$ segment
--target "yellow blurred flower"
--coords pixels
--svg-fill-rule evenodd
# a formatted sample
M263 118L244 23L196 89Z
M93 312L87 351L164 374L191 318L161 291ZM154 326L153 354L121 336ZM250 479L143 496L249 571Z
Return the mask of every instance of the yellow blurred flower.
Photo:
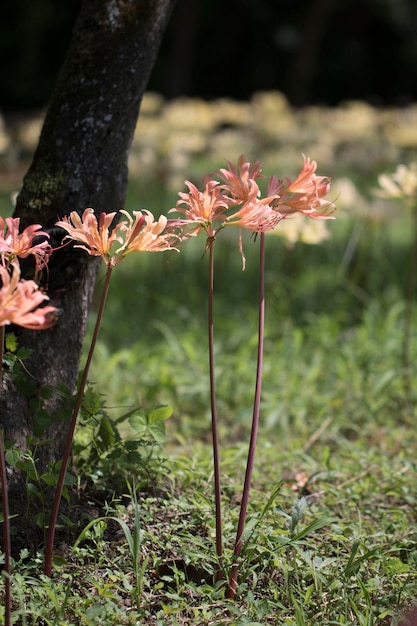
M295 214L280 222L279 227L267 232L269 234L278 235L286 239L290 248L296 243L300 242L308 244L317 244L329 238L331 233L328 231L326 222L322 220L312 220L301 214Z
M412 162L407 166L403 164L398 165L394 173L390 175L386 174L382 174L378 178L380 189L375 190L376 195L380 197L398 199L416 199L417 195L417 162Z

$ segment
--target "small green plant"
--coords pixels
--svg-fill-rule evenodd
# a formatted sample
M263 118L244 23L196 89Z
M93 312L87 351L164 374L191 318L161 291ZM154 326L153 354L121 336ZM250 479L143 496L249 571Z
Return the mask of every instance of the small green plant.
M39 528L46 530L49 513L50 502L48 497L51 487L56 486L60 468L60 461L51 461L41 470L38 463L38 455L42 447L49 444L49 440L45 438L45 434L51 422L51 418L44 406L44 401L50 397L52 393L68 398L72 397L69 391L61 387L55 390L43 388L38 394L33 393L37 383L28 376L23 363L30 351L21 349L13 332L5 337L5 352L3 362L4 366L8 368L13 381L26 396L33 398L38 395L37 403L31 401L31 407L33 411L32 432L26 439L25 450L18 449L13 442L6 442L4 452L5 460L8 466L21 472L25 479L26 516L28 516L31 503L36 502L34 510L38 511L35 515L34 521ZM70 498L68 488L74 485L77 480L68 472L63 489L63 496L70 505ZM68 418L68 411L64 403L61 410L55 417L63 422Z
M39 471L37 461L37 452L40 446L48 443L34 438L28 438L27 445L25 452L13 447L6 448L5 454L5 458L8 465L22 472L25 477L25 481L27 504L28 510L31 501L35 501L38 506L36 507L39 511L36 515L35 521L38 527L46 530L49 513L48 493L51 487L56 485L61 465L60 461L51 461L42 473ZM72 474L67 473L63 489L63 496L69 505L70 503L70 497L68 489L76 484L76 479Z
M99 493L113 489L120 493L126 481L131 484L134 480L138 488L147 489L151 487L164 468L164 459L162 452L166 442L165 422L172 414L172 408L167 406L158 407L148 412L138 409L133 409L114 419L108 413L101 398L92 386L88 386L81 409L78 428L75 434L73 449L78 481L85 483L87 492L93 491Z
M133 502L133 533L125 521L119 517L115 516L104 516L91 520L86 526L78 537L73 546L75 550L79 544L89 537L89 532L96 527L108 522L112 521L120 526L125 537L131 559L132 568L134 575L134 582L132 592L134 602L138 611L140 611L140 601L143 588L143 584L144 576L149 559L146 557L141 560L142 533L140 523L140 510L138 502L135 484L131 485L128 483L129 494Z

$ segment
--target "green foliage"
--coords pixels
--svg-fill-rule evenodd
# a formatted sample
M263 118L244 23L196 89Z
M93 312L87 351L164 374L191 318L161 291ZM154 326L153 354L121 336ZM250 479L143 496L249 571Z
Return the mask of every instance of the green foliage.
M88 491L108 491L114 489L119 493L126 483L135 483L142 488L152 485L163 470L164 462L161 453L166 442L165 429L165 421L172 415L172 409L167 406L161 406L147 412L137 409L133 409L115 418L110 417L103 404L101 398L90 385L86 392L74 441L74 455L76 459L79 481L87 484Z
M214 584L212 495L206 472L211 463L209 450L203 446L167 461L168 472L175 479L163 493L149 494L128 490L124 499L111 502L102 516L91 519L67 557L58 567L53 581L37 575L43 559L28 560L27 553L13 568L14 619L26 618L26 624L126 624L151 623L207 626L212 623L227 624L352 624L396 625L399 608L414 598L417 575L417 538L413 524L415 472L398 457L388 457L386 451L368 441L353 446L340 436L330 458L323 454L324 442L318 441L309 452L302 452L302 437L296 450L278 449L263 439L254 478L254 496L250 510L257 519L247 538L237 601L231 604L224 597L224 580ZM225 534L235 527L241 475L244 467L244 446L240 445L229 449L223 458L229 479L225 491ZM288 477L273 490L266 505L267 486L278 468ZM232 546L226 545L225 559L230 561ZM332 433L323 436L328 443Z
M73 451L76 470L66 472L62 494L68 505L72 507L74 486L88 488L90 493L107 493L112 490L120 491L127 481L134 481L142 488L153 484L164 468L164 460L160 455L166 442L165 431L165 421L172 415L172 408L163 405L148 412L134 409L112 420L107 414L100 397L90 385L85 393L80 422L74 443ZM24 474L25 480L27 511L34 500L37 504L36 524L43 529L47 529L50 513L50 492L57 484L61 461L52 461L43 469L39 470L38 455L41 447L49 444L50 440L45 437L47 430L51 423L51 417L43 406L43 401L54 392L49 389L42 389L38 401L32 403L33 432L26 440L25 450L18 449L11 441L5 445L5 460L11 471L15 468ZM34 381L28 377L23 364L26 352L19 348L14 334L8 334L6 340L5 365L12 371L14 380L24 394L34 398ZM70 402L54 419L69 420ZM72 525L69 517L62 515L61 522L68 527ZM65 395L70 401L70 395L66 389L57 389L57 393Z
M16 335L13 333L7 333L5 339L5 350L3 358L3 365L11 371L15 383L23 387L28 378L22 366L23 361L30 355L31 351L27 349L19 347ZM27 381L26 384L30 384Z
M143 558L141 563L141 548L143 536L140 527L140 511L135 486L131 487L128 485L129 489L129 493L133 501L133 533L126 522L119 517L111 516L107 516L96 518L90 521L81 533L74 544L73 549L75 551L80 543L86 540L90 535L90 530L96 530L96 526L103 528L102 523L113 521L121 527L127 544L130 556L132 568L134 573L134 583L132 587L132 594L137 608L140 612L140 600L143 587L143 582L145 571L149 561L148 557Z
M51 487L55 486L57 482L60 465L60 461L51 461L47 466L45 470L41 472L38 468L37 455L39 447L48 443L48 440L42 440L35 437L27 439L27 447L25 451L12 447L6 447L5 454L6 463L12 468L15 468L23 473L25 480L27 512L32 501L36 502L38 506L36 507L39 511L36 515L35 523L41 528L46 529L48 522L49 510L50 502L48 496ZM70 499L69 488L75 485L76 479L73 474L67 473L64 481L63 498L70 504Z

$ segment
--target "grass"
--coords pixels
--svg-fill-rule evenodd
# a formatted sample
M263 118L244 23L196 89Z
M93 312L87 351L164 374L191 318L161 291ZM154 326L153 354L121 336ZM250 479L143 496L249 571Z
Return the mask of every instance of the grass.
M41 575L42 555L32 558L24 550L12 569L13 623L25 625L122 625L191 626L279 624L300 626L337 624L395 626L402 611L417 601L417 540L416 511L417 455L415 366L412 393L404 397L402 350L407 266L411 241L409 216L376 223L370 216L350 219L341 214L331 226L332 238L315 247L298 244L290 249L278 237L267 237L265 364L259 439L242 567L236 602L225 600L225 582L213 582L216 569L207 351L205 334L207 259L201 260L203 241L191 241L180 254L131 256L116 268L90 377L94 390L106 404L106 413L97 410L97 396L89 390L78 432L74 464L78 474L74 500L67 518L61 517L61 543L53 581ZM225 568L230 571L245 465L253 398L256 350L257 245L246 241L247 270L242 274L240 257L233 237L217 246L216 300L216 368L223 482ZM173 407L173 414L155 440L128 417L117 424L118 441L110 423L139 405L146 414L159 404ZM154 211L151 191L131 186L127 209L144 205ZM159 189L155 202L163 211L176 201ZM412 364L417 356L417 321L415 313L410 348ZM138 485L136 502L131 485Z
M212 463L205 447L200 445L191 459L186 449L168 464L171 476L159 481L161 491L141 496L138 506L143 537L139 559L148 561L138 608L135 604L134 569L128 540L114 522L94 524L81 544L71 549L53 582L35 577L36 563L17 564L18 573L14 578L15 598L21 593L27 624L279 624L394 624L398 608L413 597L417 582L417 540L414 499L415 467L404 453L395 455L385 436L377 443L367 436L360 447L345 439L331 427L307 450L305 442L292 440L291 450L278 450L276 444L264 442L259 450L251 512L257 522L248 538L244 556L243 578L238 589L238 601L234 604L224 600L221 585L212 584L214 527L208 476ZM227 470L225 531L230 534L235 525L244 452L242 445L227 449L223 467ZM118 516L132 527L134 516L131 506L113 501L109 507L109 514ZM283 485L266 508L267 499L278 476L283 479Z

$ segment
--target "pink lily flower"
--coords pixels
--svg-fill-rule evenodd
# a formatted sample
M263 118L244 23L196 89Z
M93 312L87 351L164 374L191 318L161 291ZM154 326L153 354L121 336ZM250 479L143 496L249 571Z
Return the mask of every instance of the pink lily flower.
M5 267L0 266L0 275L2 286L0 289L0 326L11 324L15 324L30 329L37 330L50 328L56 322L58 311L54 306L39 306L50 298L40 291L38 285L32 280L20 280L20 269L17 263L11 265L11 275Z
M9 217L5 219L0 216L0 254L2 258L11 261L17 257L26 258L31 254L35 257L37 272L47 265L49 258L53 251L49 242L45 240L36 244L33 243L36 237L42 237L49 238L49 234L41 230L42 226L39 224L34 224L29 226L19 233L20 222L20 218L15 218Z

